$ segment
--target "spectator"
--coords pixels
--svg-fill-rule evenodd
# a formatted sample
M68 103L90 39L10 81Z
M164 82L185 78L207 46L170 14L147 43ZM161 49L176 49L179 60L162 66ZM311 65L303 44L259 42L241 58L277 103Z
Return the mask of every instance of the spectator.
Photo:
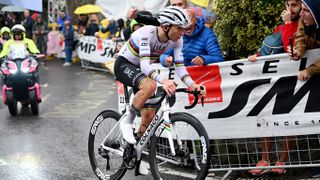
M213 27L215 24L215 22L217 18L215 14L211 12L207 12L206 14L205 21L205 26L209 28L209 29L213 29Z
M298 29L296 37L296 43L293 49L293 55L292 60L299 60L304 54L306 50L311 49L320 48L320 0L302 0L302 9L300 13L301 19L299 23ZM317 61L308 67L298 73L298 80L308 80L312 76L320 72L320 58ZM320 177L320 167L313 168L312 177L315 178ZM292 55L290 50L288 54Z
M185 34L183 37L183 46L182 50L184 58L184 62L185 66L199 65L201 66L206 65L212 63L220 62L224 60L222 56L221 51L214 32L210 28L205 27L203 19L195 16L194 12L189 9L187 11L191 20L191 25L185 29ZM162 65L167 66L171 65L173 58L174 53L172 48L160 56L160 61Z
M36 12L32 14L31 17L33 21L37 21L36 20L38 16L38 13Z
M99 38L104 39L108 39L110 36L110 31L108 29L109 21L107 19L103 19L100 23L99 28L99 30L97 34L95 35Z
M125 39L124 34L125 25L124 27L125 24L123 19L121 18L117 20L117 31L115 35L115 39L116 38L122 41L126 40Z
M132 19L129 25L125 30L124 28L124 35L126 42L130 37L131 33L132 33L136 30L143 26L144 24L138 22L134 19ZM138 15L146 16L147 17L151 17L150 21L147 23L151 23L149 24L154 25L159 26L160 24L157 19L152 17L152 14L148 11L140 11L139 10ZM153 21L155 22L150 22Z
M300 0L286 0L286 9L281 14L284 24L279 26L275 29L274 33L282 31L282 43L284 46L284 52L289 50L287 47L289 43L291 37L294 42L294 33L296 32L298 24L299 16L301 9L301 4ZM261 148L262 153L261 160L257 163L256 167L266 166L270 166L269 152L272 147L273 143L271 139L266 137L262 139L262 143ZM288 159L288 151L293 147L294 143L290 137L285 137L285 141L281 144L280 156L274 166L284 166ZM270 170L257 169L248 171L253 175L260 175L269 171ZM277 174L283 174L287 171L283 168L274 168L270 171ZM261 56L258 52L256 55L248 56L248 60L255 63L257 56Z
M69 15L65 14L64 10L63 12L62 10L59 14L58 21L57 20L58 26L58 30L63 31L64 31L65 21L68 20L69 20L70 23L70 19L71 20Z
M88 22L89 17L88 16L87 14L81 14L79 15L78 24L78 32L79 34L83 34L85 33L85 29Z
M124 36L126 41L129 39L132 33L143 26L144 26L143 24L139 23L134 19L132 19L129 25L129 27L127 27L124 31Z
M135 19L137 22L149 25L159 26L160 24L155 16L154 18L151 13L149 14L147 14L139 13L137 9L136 8L132 8L130 9L129 10L127 16L130 19ZM189 4L188 0L170 0L170 5L173 6L177 6L182 8L185 9L189 8Z
M87 27L85 31L85 35L88 36L95 36L96 34L99 30L99 21L97 17L97 15L93 14L91 15L90 15Z
M6 25L10 28L17 24L18 24L22 23L20 21L19 15L17 13L13 12L12 13L10 12L8 13L7 14L6 23L7 23Z
M65 45L65 56L66 54L65 63L64 62L63 67L70 66L72 65L72 57L73 47L74 35L74 31L72 26L69 20L67 19L66 18L64 25L64 29L63 33Z
M33 26L33 21L30 15L30 11L26 9L25 11L24 9L24 18L25 18L23 22L23 26L25 27L26 31L26 37L30 39L34 36L32 36Z
M170 0L170 5L172 6L176 6L180 7L184 9L191 9L194 11L195 15L200 17L207 22L206 20L208 16L214 16L214 20L216 15L202 8L198 7L191 7L189 1L187 0ZM159 21L158 23L157 18L152 16L153 15L140 14L136 8L132 8L130 9L129 9L127 17L130 19L135 19L137 22L149 25L159 26ZM211 19L208 22L207 26L213 26L214 22L211 17Z
M301 20L299 24L298 30L296 38L296 43L294 47L293 58L295 60L299 60L304 54L306 50L311 49L320 48L320 0L302 0L302 11L300 12ZM313 75L320 72L320 59L305 69L299 72L298 77L299 80L307 80ZM291 52L288 53L291 55Z
M274 31L274 35L276 33L281 32L282 46L283 44L284 50L286 53L288 51L287 46L290 45L290 37L294 43L294 35L298 27L299 18L299 14L301 9L301 5L300 0L286 0L286 10L284 10L281 14L282 19L284 23L284 24L281 25L276 27ZM266 54L261 54L261 51L260 51L254 55L248 57L248 61L255 62L257 57Z
M20 13L13 12L12 15L12 19L13 25L20 24L21 24L21 20Z
M36 20L33 25L33 33L35 36L35 38L36 44L38 48L42 54L45 54L47 49L47 41L48 27L46 22L44 22L41 16L42 15L38 15Z
M5 26L6 26L6 19L4 15L2 14L0 14L0 29Z
M110 20L109 23L108 28L107 26L107 31L110 31L110 35L111 37L115 37L116 31L117 33L117 25L115 21L114 20Z

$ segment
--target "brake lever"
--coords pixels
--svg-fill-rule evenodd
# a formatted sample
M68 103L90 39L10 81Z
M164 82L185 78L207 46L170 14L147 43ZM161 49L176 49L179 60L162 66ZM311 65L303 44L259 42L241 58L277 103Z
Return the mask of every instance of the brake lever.
M204 107L204 97L202 95L201 100L202 107ZM204 87L202 86L200 86L200 90L204 90Z

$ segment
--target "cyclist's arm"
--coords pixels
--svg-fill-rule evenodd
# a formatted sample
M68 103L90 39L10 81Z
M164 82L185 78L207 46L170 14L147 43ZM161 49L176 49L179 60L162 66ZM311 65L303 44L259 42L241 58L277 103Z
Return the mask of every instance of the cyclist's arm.
M140 47L139 51L140 59L140 66L141 70L145 75L158 82L161 83L165 80L165 77L162 75L155 69L151 66L151 52L149 40L149 39L151 39L146 36L142 36L140 40Z
M189 87L193 86L194 82L187 71L184 65L184 60L182 50L183 40L181 39L177 41L174 48L174 62L176 66L176 70L177 74L184 83Z

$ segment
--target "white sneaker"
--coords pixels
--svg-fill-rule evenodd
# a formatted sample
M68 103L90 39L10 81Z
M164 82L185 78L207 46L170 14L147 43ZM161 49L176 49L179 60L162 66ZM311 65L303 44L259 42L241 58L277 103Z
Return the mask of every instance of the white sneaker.
M71 66L72 64L69 62L65 62L63 65L63 67Z
M149 171L149 167L150 168L146 162L142 161L141 162L139 169L139 173L142 175L148 175Z
M136 144L136 140L133 133L132 123L128 123L127 117L128 118L130 118L130 114L129 116L128 113L126 113L121 117L120 122L120 130L123 136L123 139L130 144Z

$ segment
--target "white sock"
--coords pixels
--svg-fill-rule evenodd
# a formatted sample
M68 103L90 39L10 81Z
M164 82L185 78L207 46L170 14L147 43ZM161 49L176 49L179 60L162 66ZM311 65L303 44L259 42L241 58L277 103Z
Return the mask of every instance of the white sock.
M133 109L132 105L130 105L127 112L125 114L128 116L122 121L127 124L132 124L136 115L134 108Z

